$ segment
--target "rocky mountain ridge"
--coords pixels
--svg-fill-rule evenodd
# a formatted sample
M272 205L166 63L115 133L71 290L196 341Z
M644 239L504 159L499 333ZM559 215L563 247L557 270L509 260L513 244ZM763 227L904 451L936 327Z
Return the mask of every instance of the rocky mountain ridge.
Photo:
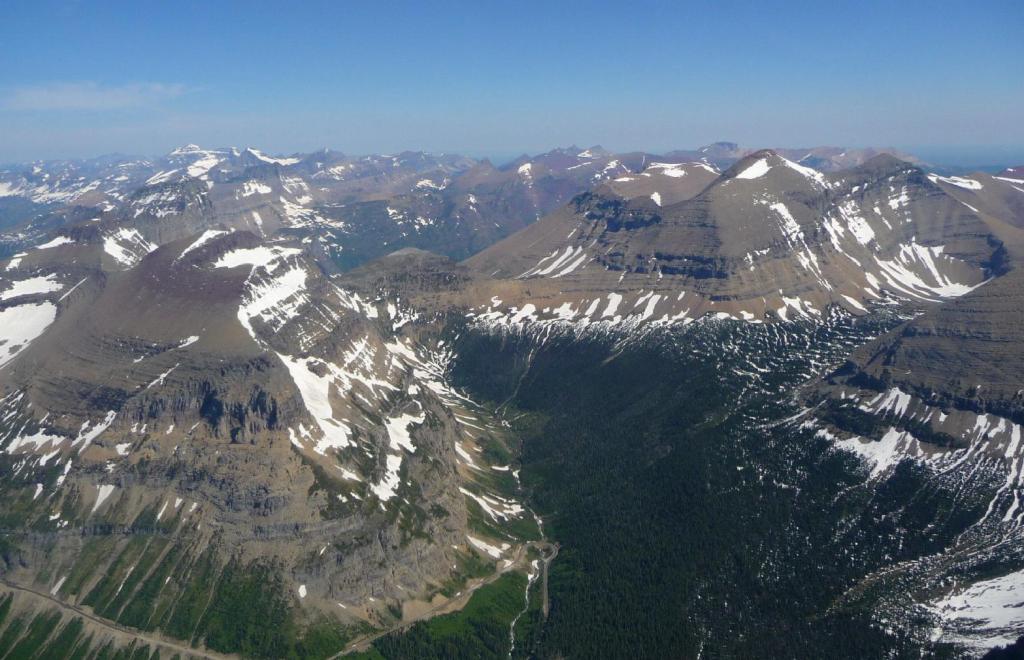
M660 157L645 153L615 154L597 147L558 149L496 167L488 161L452 155L405 152L394 155L347 156L329 149L284 157L270 156L254 148L209 149L187 144L159 158L104 157L90 160L30 163L0 170L0 228L9 227L3 239L7 253L17 252L57 228L85 222L132 222L148 241L165 242L203 229L236 228L270 236L282 230L318 244L341 268L349 268L407 245L464 258L565 204L575 195L607 182L620 197L654 196L668 204L697 194L717 167L698 151ZM733 156L718 156L716 163L731 163Z
M983 210L958 198L959 187L892 157L880 156L852 170L827 176L768 151L754 153L717 177L693 198L665 207L643 199L624 200L598 191L581 194L566 208L470 258L466 264L479 273L508 281L508 287L530 290L480 308L481 317L495 322L524 321L688 323L707 314L758 322L819 316L828 305L837 305L859 315L890 297L927 304L961 296L1006 269L1004 239L1016 231L1006 219L1015 212L993 202ZM992 185L994 199L1005 192Z

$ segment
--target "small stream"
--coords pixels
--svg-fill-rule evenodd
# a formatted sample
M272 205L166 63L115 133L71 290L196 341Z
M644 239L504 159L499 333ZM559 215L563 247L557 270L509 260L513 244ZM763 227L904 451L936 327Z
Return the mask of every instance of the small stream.
M511 620L509 632L510 646L508 658L512 659L516 646L515 627L522 616L529 610L530 602L530 592L531 588L541 574L542 568L540 561L544 562L543 570L547 569L547 563L551 560L546 558L542 560L534 560L529 563L530 569L527 574L528 581L524 593L524 608ZM546 542L543 521L532 508L526 505L524 497L524 507L532 516L537 525L541 542ZM522 484L520 478L520 470L516 469L512 474L516 481L518 493L522 494Z
M528 581L524 595L524 607L511 621L509 634L510 636L510 648L508 657L511 660L515 649L515 627L520 618L528 611L530 600L530 590L540 573L539 560L533 560L530 565L531 569L528 574Z

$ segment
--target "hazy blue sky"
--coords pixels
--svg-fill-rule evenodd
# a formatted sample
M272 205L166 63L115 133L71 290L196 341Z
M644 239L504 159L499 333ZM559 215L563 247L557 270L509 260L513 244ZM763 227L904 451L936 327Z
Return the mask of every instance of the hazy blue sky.
M355 154L415 149L497 155L539 151L572 143L620 149L662 150L730 139L749 146L882 145L929 148L984 157L1001 149L1011 161L1024 152L1024 2L796 2L556 2L209 2L59 2L6 0L0 22L0 161L95 155L110 152L156 154L190 141L210 146L256 146L270 152L291 152L327 146Z

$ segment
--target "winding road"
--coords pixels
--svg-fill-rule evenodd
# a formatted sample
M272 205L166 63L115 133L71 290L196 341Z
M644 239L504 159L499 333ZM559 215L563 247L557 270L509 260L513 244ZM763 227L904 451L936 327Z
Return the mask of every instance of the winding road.
M32 589L12 582L0 577L1 590L6 589L46 603L88 621L96 626L102 628L120 638L128 637L144 641L152 646L181 654L185 657L200 658L212 660L221 660L238 657L233 655L227 655L200 648L195 648L166 639L158 635L135 630L98 617L77 606L65 602L49 594Z

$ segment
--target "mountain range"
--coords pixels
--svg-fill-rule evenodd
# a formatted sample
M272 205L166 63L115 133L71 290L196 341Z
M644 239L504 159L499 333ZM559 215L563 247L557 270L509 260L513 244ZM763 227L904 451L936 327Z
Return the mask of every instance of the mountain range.
M158 159L117 158L29 164L0 170L0 516L0 653L104 657L141 650L181 656L353 657L787 657L974 656L1024 635L1024 484L1020 430L1024 420L1024 169L949 175L894 150L825 148L756 150L718 142L693 151L615 154L598 147L560 149L500 165L461 156L414 153L351 157L330 150L276 157L252 150L181 147Z

